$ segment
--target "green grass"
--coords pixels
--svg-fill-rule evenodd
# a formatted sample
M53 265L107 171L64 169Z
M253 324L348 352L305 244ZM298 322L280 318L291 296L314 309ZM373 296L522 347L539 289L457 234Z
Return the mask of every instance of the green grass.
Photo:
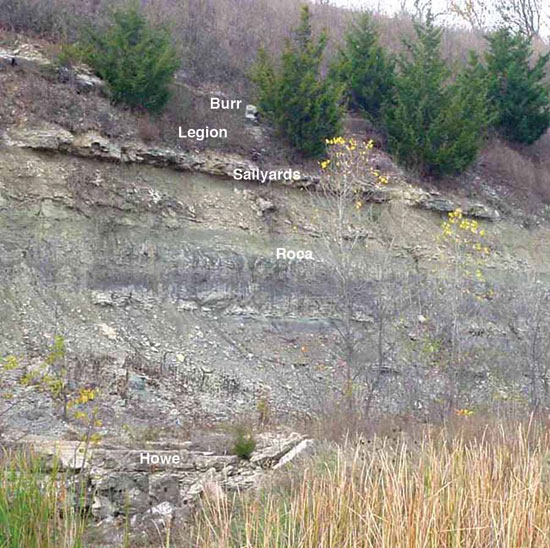
M57 462L47 469L40 458L30 453L5 451L0 457L0 548L78 548L83 546L82 539L86 520L75 508L76 494L74 488L67 485L67 476L60 472Z
M232 453L238 456L242 459L249 460L256 447L256 441L250 429L243 425L238 425L234 430L234 434Z

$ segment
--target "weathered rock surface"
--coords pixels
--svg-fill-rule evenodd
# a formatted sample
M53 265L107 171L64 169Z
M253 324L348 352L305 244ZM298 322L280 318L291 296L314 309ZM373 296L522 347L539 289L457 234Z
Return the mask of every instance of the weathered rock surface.
M5 48L0 48L0 63L12 66L18 66L24 69L26 68L42 70L53 67L52 62L44 55L39 47L33 44L22 44L17 47L9 49Z
M263 467L271 468L275 465L293 448L302 440L301 436L297 434L294 434L287 439L277 440L277 442L269 445L263 449L254 453L250 459L251 463Z
M0 67L5 66L11 69L21 69L29 71L38 71L48 76L57 76L61 82L73 83L80 92L102 91L106 89L105 82L93 74L90 68L80 64L73 67L59 67L48 58L37 45L31 44L23 44L12 49L0 48Z
M259 435L259 448L248 462L237 457L189 450L189 443L167 442L157 443L139 450L104 446L86 448L83 443L36 438L24 443L49 459L50 466L54 466L54 458L58 459L56 467L61 466L60 471L66 471L79 481L86 480L92 515L99 524L115 524L117 519L129 512L132 527L145 527L152 521L159 525L166 525L166 519L189 517L191 509L200 497L207 497L210 501L223 499L228 491L242 491L258 487L270 469L279 469L283 467L306 448L312 449L315 442L296 433L287 434L277 433ZM165 460L163 464L144 464L145 455L154 456L156 462ZM174 462L175 455L179 458L179 462Z
M91 132L76 136L64 129L50 123L39 128L19 127L11 128L4 133L3 140L7 146L25 148L34 150L65 153L86 158L94 158L106 161L148 165L158 167L166 167L179 171L185 171L232 178L235 169L249 170L258 169L257 165L235 154L182 152L169 149L151 148L139 143L116 143L101 135ZM298 187L307 187L315 183L315 178L307 175L291 183Z
M247 120L251 122L256 123L258 122L259 112L256 106L251 104L247 104L246 107L245 112L245 116Z
M62 128L50 124L37 128L19 127L11 128L4 133L3 140L7 146L33 149L34 150L65 153L80 157L91 158L121 163L142 164L171 169L232 178L235 169L250 170L259 169L255 163L234 154L183 152L169 149L151 148L139 143L116 143L104 136L91 132L76 136ZM453 201L434 192L428 192L408 184L374 188L366 181L365 186L365 198L378 203L401 201L412 207L417 207L441 213L448 213L459 207L463 210L464 215L494 221L500 218L498 211L482 204ZM260 217L275 208L272 202L250 192L249 196ZM314 188L318 181L316 176L302 174L300 178L289 182L281 181L282 184L289 184L297 188Z
M500 215L498 211L482 204L472 203L466 200L457 201L443 196L437 192L429 192L409 184L405 184L397 186L378 187L373 190L368 184L365 192L367 198L376 203L387 203L393 201L400 201L411 207L415 207L443 214L446 214L460 208L465 216L482 219L490 221L496 221L500 219Z
M208 155L159 150L136 144L121 144L92 132L76 135L51 125L37 131L23 126L10 128L3 137L0 168L0 327L5 336L0 342L0 355L43 356L56 331L65 334L74 371L91 371L88 380L102 387L104 431L114 433L123 424L142 429L152 417L167 429L196 420L222 420L257 414L258 399L266 395L273 413L298 415L318 408L339 390L340 381L332 350L335 340L334 312L337 298L323 262L322 218L313 218L311 195L291 186L273 187L233 180L226 175L242 158L222 154ZM422 268L433 268L440 255L433 238L450 203L436 215L417 205L431 193L402 184L380 190L380 222L374 224L366 217L348 230L350 238L358 238L373 264L387 256L387 239L397 241L391 267L398 273L408 261L418 258ZM27 395L16 386L26 403L15 410L12 422L15 431L62 433L66 429L45 394ZM405 364L400 376L385 376L384 409L398 410L407 405L409 375ZM277 248L311 251L313 260L277 260ZM358 303L358 317L373 324L368 299ZM427 399L436 389L429 378L421 388ZM397 219L403 205L407 225Z

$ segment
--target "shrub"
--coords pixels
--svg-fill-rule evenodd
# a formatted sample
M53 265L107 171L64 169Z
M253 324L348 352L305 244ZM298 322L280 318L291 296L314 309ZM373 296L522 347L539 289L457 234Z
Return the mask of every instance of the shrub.
M96 71L98 75L107 81L110 87L113 100L118 103L124 103L130 106L155 112L160 111L165 105L169 97L169 85L179 64L177 52L173 45L170 32L164 27L153 27L141 12L135 2L131 2L127 7L113 11L111 26L105 29L95 29L89 32L89 36L86 44L88 51L86 58Z
M531 39L520 34L514 34L508 29L500 29L488 37L490 48L486 55L487 69L489 80L489 99L496 112L494 124L504 138L515 142L531 144L542 136L550 126L550 96L549 87L543 83L546 66L550 58L550 53L540 56L532 67L530 61L532 54Z
M240 458L248 460L252 454L256 447L256 441L250 429L243 425L240 425L235 428L234 432L232 449L232 453L240 457Z
M337 60L332 69L332 75L344 84L346 96L351 107L360 111L373 122L379 122L382 114L382 105L390 94L393 87L395 72L395 62L379 44L377 30L372 19L369 14L363 14L359 20L352 26L345 39L345 46L339 50Z
M470 62L454 82L448 83L451 75L440 54L441 30L435 27L430 13L425 24L415 23L416 43L405 42L409 55L402 55L398 61L400 70L396 78L395 93L385 106L385 120L390 149L400 163L423 174L437 176L464 171L475 159L480 147L483 132L489 121L486 104L487 85L477 58L472 54Z
M294 32L293 40L288 40L281 58L281 67L276 71L264 50L260 50L258 60L254 68L252 77L257 86L261 111L268 117L297 150L307 156L319 156L325 151L325 139L339 133L343 111L340 105L342 92L341 87L332 83L330 79L321 77L320 68L326 43L326 35L322 34L316 41L312 34L309 7L303 6L301 14L301 22Z

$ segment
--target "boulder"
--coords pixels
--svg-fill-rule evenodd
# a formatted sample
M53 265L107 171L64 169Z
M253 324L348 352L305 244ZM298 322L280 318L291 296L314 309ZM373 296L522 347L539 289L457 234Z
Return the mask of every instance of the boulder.
M240 492L245 490L257 488L260 484L261 481L264 476L264 472L257 469L255 470L242 470L236 475L226 479L223 485L226 490L231 492L232 491Z
M12 65L12 58L16 66L24 70L40 70L40 71L52 69L53 65L49 59L43 55L39 47L31 44L23 44L13 49L0 49L0 64Z
M148 510L147 514L149 514L152 516L166 517L170 517L175 513L175 508L169 501L164 501Z
M235 455L217 455L209 454L202 452L204 453L193 453L193 464L196 471L206 471L212 468L217 471L221 471L228 466L234 466L239 464L239 458Z
M257 208L257 212L260 216L266 213L275 211L276 207L273 202L264 198L260 197L258 197L258 198L255 202Z
M114 516L116 512L116 506L110 501L108 497L100 495L93 496L93 502L91 508L92 515L97 519L103 519L110 518Z
M250 458L250 462L255 465L263 467L271 467L275 464L287 453L302 441L303 437L299 434L293 432L289 437L278 440L276 442L254 452Z
M96 90L105 90L105 82L98 77L90 73L86 72L76 72L75 77L75 83L77 88L80 92L87 93Z
M121 148L117 145L112 143L109 139L94 132L87 132L75 138L71 145L71 152L78 156L99 158L112 161L122 161L122 155Z
M127 507L131 514L146 512L150 508L149 487L149 478L147 474L131 472L115 472L110 471L100 475L92 475L91 480L92 486L97 496L108 498L111 503L115 506L117 513L121 513Z
M499 221L500 215L498 211L483 204L477 203L473 204L469 205L463 210L465 215L473 217L487 220L492 221Z
M79 92L88 92L96 90L104 90L106 87L105 82L100 78L94 75L90 68L85 65L81 64L71 67L64 67L56 68L56 64L44 55L40 47L32 44L23 44L18 47L13 49L0 49L0 65L5 65L14 66L23 70L39 71L49 76L55 76L56 72L59 80L63 82L73 83L77 88Z
M75 85L79 93L88 93L95 90L105 90L105 84L103 80L93 74L92 72L81 66L77 68L67 67L62 67L58 68L58 78L60 82L66 83L70 83Z
M457 206L452 201L440 196L430 195L419 200L416 205L421 208L442 213L447 213L451 212L455 210Z
M245 114L245 118L250 122L256 123L258 122L259 112L256 106L252 104L248 104L246 105Z
M268 213L276 211L276 207L274 203L270 200L263 197L253 192L246 189L241 192L245 198L251 202L251 206L258 216L260 217Z
M149 494L152 501L158 503L162 501L166 501L169 503L177 506L180 502L179 477L175 474L165 473L167 474L155 474L151 476L149 483Z
M282 457L277 464L273 466L274 470L281 468L295 459L300 455L304 456L308 452L312 449L314 445L314 440L310 439L303 440L297 445Z
M32 445L34 450L47 458L47 463L46 470L50 470L54 468L76 472L80 471L84 465L85 450L84 443L79 441L59 440L38 440L34 441L32 438L28 440ZM87 455L88 460L93 452L89 449Z

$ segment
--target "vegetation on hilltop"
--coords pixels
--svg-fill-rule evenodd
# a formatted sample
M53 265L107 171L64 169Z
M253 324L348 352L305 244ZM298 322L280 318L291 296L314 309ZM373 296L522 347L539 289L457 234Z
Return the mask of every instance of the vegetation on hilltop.
M253 76L258 86L260 108L298 151L308 156L319 156L325 151L325 140L340 133L343 112L340 105L341 89L337 83L326 77L320 75L321 64L326 42L325 33L316 40L312 34L309 7L303 6L300 23L293 33L293 39L288 41L281 57L280 69L274 68L262 49Z
M130 106L154 112L162 111L169 98L169 86L173 80L174 74L179 65L179 60L170 32L165 27L155 28L149 23L136 2L131 2L126 8L115 10L112 15L112 23L105 28L93 28L88 31L84 58L109 85L112 99L118 103L124 103Z
M274 3L254 2L235 19L227 16L235 12L232 0L217 0L207 4L192 1L176 5L165 0L148 0L140 11L142 43L149 42L147 52L141 47L128 48L115 39L117 25L122 32L120 21L113 24L111 9L127 5L126 0L109 3L60 1L0 0L0 22L4 27L49 36L66 43L81 39L85 28L112 29L96 41L96 53L90 57L98 73L110 80L114 99L158 111L167 102L169 80L179 61L187 81L213 81L251 98L257 79L249 76L254 59L259 59L266 80L276 93L260 83L260 106L290 145L303 156L322 155L324 139L336 136L341 112L338 87L343 86L351 107L359 109L387 138L391 149L403 166L435 176L462 172L475 160L483 143L483 129L486 124L485 107L491 106L500 135L514 142L532 143L548 129L548 91L545 55L530 67L534 37L509 24L510 41L501 42L499 51L515 64L507 69L494 60L495 52L480 56L487 48L480 30L439 29L438 50L442 70L432 73L439 83L420 79L420 89L412 89L411 75L426 68L420 60L413 71L411 54L422 45L418 29L428 12L422 8L414 17L404 11L390 18L375 14L357 19L357 13L327 5L312 6L308 23L312 41L302 53L298 41L289 39L299 17L298 5L282 0ZM178 86L163 121L144 121L144 135L163 135L165 122L174 125L200 117L209 122L209 113L198 109ZM476 92L484 96L481 71L469 64L473 53L485 60L486 78L491 83L489 105L482 105ZM502 99L502 70L510 75L507 98ZM468 91L464 83L473 76L476 93ZM166 22L171 22L172 38L161 29ZM495 50L497 35L490 36L488 48ZM268 68L268 59L281 58L281 62ZM239 135L231 146L244 144ZM395 71L393 59L400 57ZM126 57L127 63L115 62Z
M500 131L504 138L514 142L531 144L540 138L550 128L550 87L546 82L548 77L547 70L550 53L540 56L531 67L531 60L533 55L531 40L522 34L513 32L507 28L503 28L488 36L490 48L486 55L486 70L489 83L489 101L495 112L495 128Z
M360 112L375 124L380 124L382 116L382 108L391 94L395 81L395 59L380 44L377 28L370 14L364 13L353 23L345 37L345 45L339 49L336 60L332 67L331 76L343 84L348 102L349 107Z
M408 53L400 56L398 73L395 79L395 87L391 89L385 102L384 119L390 149L399 163L426 175L441 175L462 172L474 162L481 147L483 136L488 123L487 87L477 59L473 56L469 65L462 69L454 82L449 82L452 73L440 55L441 32L429 16L425 24L415 23L416 39L414 43L407 42Z

